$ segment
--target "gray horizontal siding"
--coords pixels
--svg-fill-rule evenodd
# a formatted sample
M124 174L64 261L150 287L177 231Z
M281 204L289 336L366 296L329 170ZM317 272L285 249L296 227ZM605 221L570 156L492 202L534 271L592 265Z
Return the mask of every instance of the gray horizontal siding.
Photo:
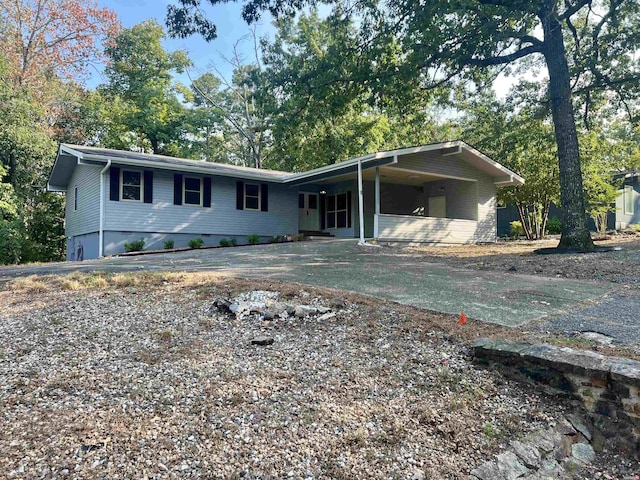
M454 155L443 157L431 152L423 152L418 154L408 155L399 160L397 167L405 169L449 177L477 180L477 231L474 237L475 242L495 242L497 234L496 203L496 189L493 178L487 174ZM472 216L475 210L473 206L460 204L457 216ZM471 201L475 195L468 195L467 198ZM447 198L447 206L451 200Z
M212 199L211 208L186 205L173 205L173 173L156 170L153 177L153 202L149 204L126 201L112 201L108 199L109 188L105 189L106 201L105 230L124 232L139 232L199 234L217 234L231 236L244 236L252 234L267 236L291 234L298 232L297 188L273 184L269 184L269 212L236 209L236 180L222 177L212 177Z
M423 152L400 157L398 163L392 167L443 176L470 179L476 179L480 176L484 176L490 178L487 174L454 155L442 157L438 153L430 152Z
M101 167L97 166L81 165L77 165L69 183L66 195L65 217L66 221L65 226L65 232L67 237L75 236L99 231L100 186L100 175ZM74 211L74 189L78 187L78 209Z
M496 188L491 177L485 174L479 174L477 183L478 193L478 223L476 235L476 241L480 243L488 243L495 242L497 238Z
M426 217L391 215L380 214L379 219L379 239L385 241L400 241L434 243L448 243L455 244L483 242L477 235L478 221Z
M640 185L636 183L637 184L631 184L633 197L634 209L632 214L625 212L624 197L623 189L619 190L620 194L616 200L616 208L615 215L616 219L615 226L617 229L626 228L632 224L640 224Z

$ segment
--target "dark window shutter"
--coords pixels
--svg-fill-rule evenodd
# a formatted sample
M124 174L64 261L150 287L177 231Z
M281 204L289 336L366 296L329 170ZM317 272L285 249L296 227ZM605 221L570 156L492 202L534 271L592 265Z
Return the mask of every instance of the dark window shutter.
M262 184L261 187L260 191L261 197L261 211L266 212L268 211L268 184Z
M144 203L153 203L153 171L144 170Z
M207 208L211 207L211 199L212 195L211 186L211 177L209 177L205 176L203 180L203 207Z
M174 174L174 205L182 205L182 200L183 194L182 190L183 186L183 174Z
M236 209L241 210L245 209L244 208L244 182L240 181L236 181Z
M347 220L348 224L347 227L350 228L352 227L352 192L348 190L347 195Z
M320 229L323 230L326 228L326 209L327 195L321 195L320 198Z
M120 193L120 168L111 166L110 169L110 200L115 201L119 201Z

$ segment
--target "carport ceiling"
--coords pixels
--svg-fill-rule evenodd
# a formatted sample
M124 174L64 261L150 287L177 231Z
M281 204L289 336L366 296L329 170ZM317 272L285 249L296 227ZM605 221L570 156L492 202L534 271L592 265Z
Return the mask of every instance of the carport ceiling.
M414 186L422 186L424 183L442 179L442 177L411 171L403 170L391 167L380 167L380 179L381 183L399 184ZM321 184L332 184L338 182L350 180L357 180L357 172L337 176L317 182ZM368 181L375 181L375 168L363 170L363 180Z

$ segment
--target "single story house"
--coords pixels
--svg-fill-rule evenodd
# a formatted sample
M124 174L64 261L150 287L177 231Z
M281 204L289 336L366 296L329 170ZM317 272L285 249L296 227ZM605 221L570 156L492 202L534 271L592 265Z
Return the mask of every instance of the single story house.
M617 180L622 180L622 184L615 202L612 206L613 210L607 214L607 230L623 230L627 228L631 225L640 225L640 172L634 171L626 171L628 172L614 174L613 178ZM499 237L511 236L511 230L510 225L512 221L520 221L520 217L516 206L512 202L505 205L498 205L497 217L498 233ZM549 218L556 217L562 219L562 212L559 207L551 202L549 213ZM592 216L587 215L588 228L592 231L597 230Z
M439 243L475 243L496 241L496 187L525 183L521 177L462 141L454 141L373 153L308 171L292 173L181 159L157 155L64 144L60 146L48 183L48 190L66 193L67 259L88 259L124 252L124 243L145 239L145 249L162 248L164 241L173 239L175 247L186 246L191 239L202 238L205 245L217 245L222 238L234 238L241 245L248 235L258 235L264 242L274 236L310 232L325 232L337 237L374 238L383 241Z

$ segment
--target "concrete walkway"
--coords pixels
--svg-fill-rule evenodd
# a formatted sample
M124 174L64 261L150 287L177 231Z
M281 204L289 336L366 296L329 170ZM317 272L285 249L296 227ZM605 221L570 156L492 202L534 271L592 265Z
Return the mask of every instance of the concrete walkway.
M563 315L580 308L587 308L614 289L612 284L461 269L438 263L391 248L357 246L354 240L321 241L188 251L175 253L120 257L81 262L72 262L0 269L0 281L31 274L62 274L74 271L102 271L117 272L146 270L157 271L213 271L243 277L289 281L353 291L392 300L409 305L454 314L464 311L469 317L508 326L519 326L542 317Z

